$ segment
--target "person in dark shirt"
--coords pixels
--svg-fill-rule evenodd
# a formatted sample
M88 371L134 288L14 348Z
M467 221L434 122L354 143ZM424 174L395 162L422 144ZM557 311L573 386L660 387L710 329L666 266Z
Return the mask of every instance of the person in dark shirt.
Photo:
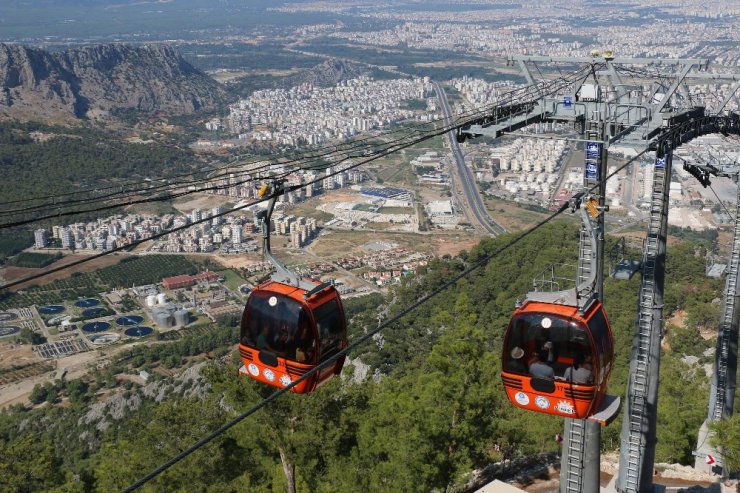
M534 362L530 364L529 369L530 375L537 378L554 379L554 372L553 368L546 363L548 356L547 350L537 353L536 358Z
M261 331L256 340L256 344L259 349L269 349L270 347L268 339L269 337L269 330L267 326L263 325Z

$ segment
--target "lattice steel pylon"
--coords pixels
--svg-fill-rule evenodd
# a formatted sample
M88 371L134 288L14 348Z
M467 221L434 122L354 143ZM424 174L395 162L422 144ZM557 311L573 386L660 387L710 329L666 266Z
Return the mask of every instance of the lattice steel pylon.
M598 491L600 478L600 447L601 423L589 420L565 419L561 460L561 470L560 493L578 493L586 491ZM585 134L586 140L584 165L585 169L583 182L584 190L595 188L594 192L602 212L604 212L606 185L601 179L607 173L607 156L603 145L604 139L604 122L600 119L601 112L596 109L585 125ZM579 236L578 273L578 283L582 283L592 274L591 269L596 267L594 289L598 298L602 298L604 278L604 214L600 213L595 219L596 251L592 251L592 243L587 231L582 226ZM618 410L618 402L614 411Z
M632 347L627 394L622 425L619 472L615 486L619 492L642 492L653 491L652 481L657 427L657 408L662 329L665 261L669 186L672 166L672 154L670 146L657 150L652 189L649 222L643 257L643 273L638 304L638 316Z
M715 362L716 371L712 380L712 392L710 396L708 419L712 421L720 420L732 414L736 388L737 360L739 300L737 287L740 270L740 216L740 187L738 187L732 245L727 273L722 316L719 331L716 349Z
M737 131L739 117L731 115L724 120L707 114L704 107L681 107L677 89L689 81L725 80L740 81L740 75L709 74L695 71L707 65L707 60L696 59L614 58L605 52L605 56L573 57L516 56L509 60L519 64L529 85L537 84L527 64L590 64L590 74L536 100L498 108L459 131L458 140L480 135L496 138L534 123L549 121L567 122L585 136L586 146L599 143L602 159L590 163L586 155L584 183L588 186L588 174L598 170L599 181L606 176L605 153L609 145L618 144L657 152L655 180L653 185L648 236L644 252L644 269L633 348L621 440L619 473L611 487L622 493L644 493L653 489L652 480L656 436L658 381L663 315L663 291L666 245L668 195L673 149L692 138L716 131L720 127ZM598 492L600 430L591 423L576 423L566 419L561 466L561 492ZM597 289L599 295L603 294L603 236L600 251L587 253L598 255L602 280ZM631 70L626 74L618 68L625 65L640 65L649 69L642 72ZM650 79L666 79L667 74L671 85L645 84ZM603 207L604 189L595 191ZM578 259L585 258L586 253L581 243ZM718 107L721 111L729 100L728 96ZM664 73L670 66L675 70L669 74Z
M731 178L736 184L736 202L733 233L727 268L721 320L719 324L715 355L714 370L712 374L707 418L699 430L695 454L695 468L720 474L723 470L722 454L711 445L709 424L726 418L732 415L736 390L738 350L738 323L740 319L740 294L737 290L740 272L740 198L740 167L736 165L691 164L687 163L683 166L694 175L705 186L710 184L710 176L719 176ZM707 461L708 456L712 456L714 460Z

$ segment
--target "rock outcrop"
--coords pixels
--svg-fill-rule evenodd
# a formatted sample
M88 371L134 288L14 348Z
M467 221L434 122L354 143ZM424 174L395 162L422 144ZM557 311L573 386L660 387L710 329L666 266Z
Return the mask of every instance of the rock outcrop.
M285 78L281 83L282 86L287 87L298 86L302 84L309 84L319 87L330 87L334 86L338 83L346 80L356 78L367 72L363 67L348 61L340 59L329 59L316 66L291 76Z
M116 44L94 45L54 53L30 47L12 44L0 44L0 114L23 117L58 117L70 116L85 118L110 115L122 110L134 110L146 112L160 111L172 114L187 114L200 110L214 108L225 95L225 91L212 79L186 62L175 48L165 44L134 46Z

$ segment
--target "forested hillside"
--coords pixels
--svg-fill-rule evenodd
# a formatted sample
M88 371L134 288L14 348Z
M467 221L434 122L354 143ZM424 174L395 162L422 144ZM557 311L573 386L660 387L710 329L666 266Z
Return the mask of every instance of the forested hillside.
M155 143L141 144L122 141L120 136L96 130L83 128L69 129L38 124L28 124L7 122L0 124L0 170L4 183L13 185L3 187L3 201L8 201L75 191L79 189L115 185L119 179L129 182L147 177L156 178L190 170L195 164L195 157L191 151Z
M550 263L575 260L578 228L572 223L560 222L543 228L387 330L382 336L350 355L371 366L368 377L358 384L349 378L358 367L345 367L344 379L334 379L310 396L285 395L147 484L143 491L285 491L290 479L298 492L460 490L472 470L501 459L505 449L519 455L559 449L552 436L562 427L562 419L519 410L507 402L498 376L503 332L516 300L526 292L534 276ZM136 351L80 383L61 382L36 399L57 402L32 412L19 406L0 415L0 491L118 491L271 393L272 389L237 376L238 356L226 341L236 342L236 328L224 327L175 342ZM706 411L708 380L702 365L713 360L703 352L714 344L698 336L699 325L716 326L723 283L704 277L704 245L688 242L670 247L665 316L681 310L666 331L662 366L657 461L692 462L693 441ZM387 318L511 238L509 234L483 243L464 255L431 261L425 275L406 280L385 298L349 300L346 307L351 315L350 340L377 324L379 314ZM605 299L615 336L617 359L610 386L612 393L624 395L639 280L638 275L630 282L608 280ZM174 367L202 351L210 352L205 365L192 367L177 379L163 376L163 368ZM114 376L119 372L136 373L145 368L156 377L144 387ZM602 432L604 450L617 450L621 418Z

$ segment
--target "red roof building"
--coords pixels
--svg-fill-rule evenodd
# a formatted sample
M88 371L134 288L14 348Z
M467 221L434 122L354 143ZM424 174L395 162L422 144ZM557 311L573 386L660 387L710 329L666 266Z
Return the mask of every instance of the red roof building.
M206 271L193 275L182 275L164 278L162 279L162 283L165 289L178 289L190 286L198 282L216 282L220 277L214 272L210 271Z

